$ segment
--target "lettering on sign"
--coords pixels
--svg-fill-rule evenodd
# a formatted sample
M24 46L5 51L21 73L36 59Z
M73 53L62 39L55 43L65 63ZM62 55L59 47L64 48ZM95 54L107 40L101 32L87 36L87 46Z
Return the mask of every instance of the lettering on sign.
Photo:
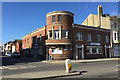
M88 45L102 45L99 43L88 43Z

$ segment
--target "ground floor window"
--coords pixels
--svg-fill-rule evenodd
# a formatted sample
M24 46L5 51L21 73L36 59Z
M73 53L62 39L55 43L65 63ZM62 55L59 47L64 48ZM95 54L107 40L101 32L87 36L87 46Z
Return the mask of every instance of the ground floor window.
M100 46L87 46L87 54L102 54L102 47Z

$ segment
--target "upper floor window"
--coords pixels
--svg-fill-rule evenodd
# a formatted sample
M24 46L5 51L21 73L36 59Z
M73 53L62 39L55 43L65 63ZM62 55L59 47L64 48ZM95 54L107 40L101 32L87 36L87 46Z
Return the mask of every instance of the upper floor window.
M40 33L40 42L42 39L42 35Z
M64 38L68 38L68 31L66 30L62 30L61 37Z
M25 43L26 45L26 41L25 39Z
M90 41L91 41L91 34L88 34L87 36L87 40Z
M33 38L31 38L31 43L33 43Z
M27 44L29 44L29 39L27 39Z
M77 40L83 41L82 40L82 33L77 33Z
M118 34L118 41L120 41L120 34L118 32L117 36Z
M48 33L48 39L51 39L52 37L52 30L49 30Z
M79 40L79 33L76 34L76 39Z
M55 16L52 16L52 22L55 22Z
M109 37L107 36L105 36L105 42L109 42Z
M35 36L35 43L37 43L37 36Z
M58 22L61 22L61 15L58 15Z
M114 23L114 28L117 28L116 23Z
M54 30L55 39L59 39L59 30Z
M116 40L117 40L117 33L115 31L113 34L113 39Z
M100 42L100 35L97 35L97 41Z
M119 39L119 33L117 32L113 32L113 40L118 41Z

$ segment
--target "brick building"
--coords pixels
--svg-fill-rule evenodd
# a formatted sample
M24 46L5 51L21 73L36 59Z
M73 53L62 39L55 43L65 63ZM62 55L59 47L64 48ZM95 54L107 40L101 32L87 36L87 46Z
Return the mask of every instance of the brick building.
M22 40L17 39L13 41L12 44L12 53L15 52L20 52L22 49Z
M111 57L110 50L110 30L97 27L74 24L74 14L70 12L66 11L52 11L54 12L49 12L46 16L46 25L22 37L22 43L23 55L25 56L29 56L34 58L47 59L67 59L65 58L76 59L92 58Z
M98 5L97 12L98 10L98 14L97 15L93 14L89 14L87 18L82 22L82 25L90 26L103 28L106 29L110 29L111 30L110 35L111 33L110 40L110 44L112 57L119 57L120 56L119 52L120 54L120 13L118 19L117 16L110 16L110 14L103 14L103 7L100 5Z

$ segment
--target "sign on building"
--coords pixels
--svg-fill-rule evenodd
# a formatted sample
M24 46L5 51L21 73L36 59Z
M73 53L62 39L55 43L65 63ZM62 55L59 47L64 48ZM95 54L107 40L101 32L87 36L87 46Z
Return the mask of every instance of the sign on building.
M53 49L52 54L62 54L62 50L54 50Z
M88 45L102 45L99 43L88 43Z

